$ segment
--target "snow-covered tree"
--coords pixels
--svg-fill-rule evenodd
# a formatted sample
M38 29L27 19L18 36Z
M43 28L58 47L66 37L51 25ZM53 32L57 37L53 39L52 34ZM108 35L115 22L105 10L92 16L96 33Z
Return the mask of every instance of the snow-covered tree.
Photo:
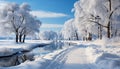
M7 3L4 5L4 9L0 9L1 11L5 11L4 15L1 16L4 17L4 22L1 22L5 25L3 25L6 30L7 28L7 30L12 32L15 33L16 37L16 42L24 42L26 36L32 34L30 33L35 34L37 32L39 32L39 27L40 29L41 22L38 20L33 16L29 13L31 9L29 5L26 3L22 3L24 4L19 5L15 3ZM23 37L23 41L22 39Z
M79 36L81 36L81 38L86 39L90 39L91 41L91 37L92 39L94 35L95 36L97 37L98 35L98 38L102 39L102 35L104 34L105 36L105 33L107 37L110 38L114 35L114 36L119 35L119 27L117 26L120 26L120 18L119 20L120 14L120 0L81 0L77 1L74 5L74 9L71 9L75 12L74 16L76 17L72 20L75 20L71 23L74 23L75 27L77 30ZM72 30L72 27L71 28Z
M69 19L71 20L66 21L63 28L61 32L63 39L72 40L78 40L79 38L77 31L77 29L75 27L74 23L74 19Z
M97 25L95 24L93 24L88 21L88 20L90 17L90 13L91 13L95 12L91 9L94 7L91 7L95 5L94 4L90 4L94 1L92 0L93 1L87 0L88 1L83 0L77 1L74 5L74 9L73 9L75 12L74 17L75 15L74 21L76 29L77 28L79 35L81 38L81 39L85 40L86 39L90 39L91 41L92 35L96 35L97 33L96 32L97 30L95 26Z
M93 37L99 37L97 38L102 39L102 36L105 35L109 38L111 38L113 36L119 36L120 32L119 28L120 24L120 0L80 0L76 2L75 1L74 8L71 10L74 11L74 18L70 20L66 21L62 31L63 37L63 38L67 39L72 38L73 40L73 36L77 38L77 37L81 37L81 39L86 40L92 40ZM77 31L77 36L74 35L75 31Z
M40 33L40 39L43 40L56 40L58 37L57 33L53 31L44 31Z
M120 17L117 16L120 16L120 12L119 14L120 10L120 0L100 0L102 1L98 0L97 2L96 0L96 7L98 7L96 10L96 11L98 14L100 9L104 9L101 13L103 14L100 15L103 20L105 21L105 25L107 29L107 37L110 38L111 38L113 34L113 29L115 31L113 27L113 25L117 24L116 23L120 25L120 23L115 19ZM106 17L103 17L104 16Z

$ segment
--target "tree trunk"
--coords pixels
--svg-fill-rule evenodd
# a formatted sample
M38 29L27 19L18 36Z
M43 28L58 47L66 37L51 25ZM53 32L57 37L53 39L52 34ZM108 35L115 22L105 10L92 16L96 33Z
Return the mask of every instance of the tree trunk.
M20 42L18 41L19 37L18 30L16 30L16 43Z
M69 39L70 41L70 38Z
M16 34L16 43L18 43L18 34Z
M23 44L25 41L26 35L24 35L23 38Z
M107 27L107 36L109 39L111 34L110 33L110 20Z
M92 39L92 34L90 32L89 35L88 40L91 41Z
M78 34L76 30L76 37L78 41L79 39Z
M83 37L83 41L85 41L85 37Z
M98 25L98 40L100 37L100 30L99 32L100 28Z
M117 28L115 31L115 38L117 35Z
M110 27L111 20L110 22L111 18L111 13L109 15L109 20L107 28L107 37L110 38L111 36L111 32L110 34L111 30L110 29L111 25ZM112 7L111 0L109 0L109 9L110 13L111 11Z
M113 33L112 22L111 22L110 26L111 36L110 34L111 38L113 37Z
M85 31L86 35L85 33L86 37L85 35L86 39L87 42L88 38L87 36L89 35L86 33L88 33L86 29Z
M100 26L100 39L102 39L102 26Z
M19 42L22 42L22 35L20 33L19 38Z

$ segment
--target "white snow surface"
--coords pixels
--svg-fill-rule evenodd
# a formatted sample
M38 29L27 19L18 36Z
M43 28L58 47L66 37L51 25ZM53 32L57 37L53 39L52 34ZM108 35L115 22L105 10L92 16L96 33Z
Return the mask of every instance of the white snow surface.
M62 49L57 50L47 54L43 56L34 56L35 60L33 61L27 61L21 64L16 66L6 67L0 67L0 69L120 69L120 42L116 40L110 40L105 39L101 40L98 40L89 42L87 41L62 41L64 42L68 42L74 44L74 45L69 46L65 47ZM42 41L45 42L47 41Z

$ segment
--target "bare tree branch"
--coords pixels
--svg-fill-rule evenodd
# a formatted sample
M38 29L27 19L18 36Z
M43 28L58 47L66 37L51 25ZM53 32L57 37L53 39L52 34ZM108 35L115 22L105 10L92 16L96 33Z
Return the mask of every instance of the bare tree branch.
M97 24L103 27L108 28L108 27L103 25L98 22L91 20L89 20L89 21Z
M110 14L109 19L111 19L111 17L116 10L120 8L120 5L116 7Z

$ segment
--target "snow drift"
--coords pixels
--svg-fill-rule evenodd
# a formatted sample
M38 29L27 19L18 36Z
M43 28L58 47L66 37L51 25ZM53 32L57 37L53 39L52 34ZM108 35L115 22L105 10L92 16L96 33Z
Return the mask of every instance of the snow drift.
M96 61L97 67L99 69L120 69L120 56L118 56L114 54L107 53L103 53L100 57L98 57Z

